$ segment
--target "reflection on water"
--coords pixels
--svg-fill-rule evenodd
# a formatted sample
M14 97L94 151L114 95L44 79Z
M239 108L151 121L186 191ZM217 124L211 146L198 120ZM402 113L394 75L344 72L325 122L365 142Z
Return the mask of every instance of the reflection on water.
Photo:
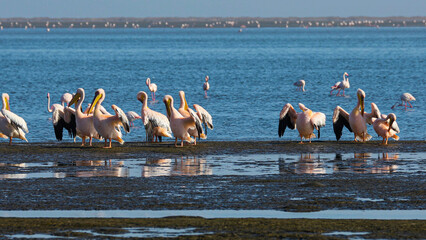
M237 155L216 155L203 157L191 156L175 158L152 158L93 160L80 160L69 162L64 162L0 163L0 179L49 178L84 177L165 177L170 176L225 175L239 175L247 176L273 174L332 174L336 173L365 174L390 174L396 172L405 173L425 171L423 167L426 162L426 153L348 153L341 154L329 153L303 153L301 154L261 154Z

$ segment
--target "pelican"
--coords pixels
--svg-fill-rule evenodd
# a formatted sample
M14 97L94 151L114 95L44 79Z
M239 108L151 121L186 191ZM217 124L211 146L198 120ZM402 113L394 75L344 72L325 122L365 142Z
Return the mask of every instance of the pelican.
M94 109L94 115L93 121L95 128L99 135L105 139L105 144L104 148L111 148L111 143L113 139L117 141L121 144L123 144L122 134L120 128L120 124L126 132L130 132L129 122L124 112L120 108L115 105L110 106L116 113L116 115L110 115L104 114L100 111L100 107L106 96L104 89L99 89L95 92L95 96L92 102L90 107L89 112ZM107 143L109 139L109 146Z
M174 108L173 103L173 99L170 95L166 95L163 99L163 101L165 104L167 112L167 114L170 120L170 124L172 132L175 138L175 145L177 148L177 139L180 138L181 140L181 147L183 147L183 142L184 140L189 142L192 143L193 141L188 132L189 127L190 128L194 128L195 126L195 121L193 117L192 116L188 117L184 117Z
M296 89L299 90L300 90L304 92L305 91L304 86L305 88L305 80L299 80L297 81L292 85L299 87Z
M382 117L383 118L373 119L373 128L378 135L379 136L383 138L382 144L387 145L388 143L388 138L392 138L396 140L399 140L399 136L395 134L400 132L399 128L396 122L396 114L392 113L388 115L382 115Z
M141 119L141 116L135 112L133 111L129 111L125 113L127 114L126 115L131 125L134 126L133 120L134 122L137 119Z
M407 108L407 102L410 106L410 108L414 108L413 107L410 102L411 101L416 101L416 99L409 93L404 93L400 96L401 102L402 103L397 106L405 106L405 111ZM391 108L392 110L398 103L398 102L394 104Z
M197 104L194 104L193 106L197 114L197 115L200 119L204 126L206 136L207 134L207 128L213 130L214 127L213 124L211 115L207 112L204 108Z
M206 76L205 79L205 83L203 85L203 89L205 93L205 98L207 98L207 91L209 90L210 86L208 82L209 80L209 76Z
M337 89L339 89L338 93L335 95L338 96L340 95L340 92L343 88L343 95L341 96L345 96L345 90L346 88L350 88L349 78L345 78L350 75L346 72L343 75L343 80L341 83L340 81L336 83L336 84L331 87L330 95L332 95L332 92Z
M151 96L154 102L155 102L155 93L157 90L157 85L155 83L151 83L151 79L149 78L146 79L146 85L148 86L150 93L151 91Z
M324 113L318 112L314 112L307 108L303 104L299 103L299 107L302 111L301 113L297 113L291 104L287 102L280 113L278 134L280 138L282 135L283 137L286 127L293 129L296 127L299 133L301 139L300 143L303 143L303 138L308 139L311 144L311 139L316 137L314 133L313 134L314 129L318 129L318 138L320 138L320 128L325 126L325 121L326 117Z
M166 116L149 108L147 103L148 101L148 96L145 92L141 91L137 94L137 99L142 103L141 116L146 132L146 141L154 141L154 136L157 143L157 137L161 141L162 137L167 137L172 138L172 132L170 126L170 122Z
M2 93L2 100L3 106L1 110L0 117L0 129L1 137L5 138L5 137L9 138L9 147L12 143L12 138L19 138L27 142L28 142L24 134L29 132L25 120L14 113L10 111L9 96L7 93Z
M364 108L365 92L358 88L357 93L358 100L357 104L350 114L349 114L339 106L334 109L333 116L333 127L337 141L341 138L343 126L345 126L349 131L354 133L354 141L360 141L364 142L370 140L372 136L367 133L367 129L366 124L367 120L364 116Z
M52 113L52 121L54 128L55 136L58 141L61 141L63 137L63 129L65 128L68 132L69 136L75 139L76 133L77 135L76 129L75 110L64 106L65 104L68 105L71 101L73 96L69 93L64 93L61 97L61 104L53 104L50 107L50 95L48 92L47 95L48 103L47 110Z
M81 146L84 146L86 138L89 138L89 146L92 146L92 139L95 138L100 139L99 133L96 130L94 126L93 119L93 114L90 114L86 112L82 112L82 104L85 98L85 92L83 88L78 88L76 93L70 103L70 106L75 103L76 105L75 111L76 125L77 132L78 136L82 138L82 142Z
M186 100L184 91L179 91L180 100L181 102L178 111L183 117L193 117L195 121L195 128L189 128L188 132L192 138L193 136L194 138L194 145L196 145L196 137L200 138L205 139L207 138L203 130L202 123L199 117L193 110L189 108Z

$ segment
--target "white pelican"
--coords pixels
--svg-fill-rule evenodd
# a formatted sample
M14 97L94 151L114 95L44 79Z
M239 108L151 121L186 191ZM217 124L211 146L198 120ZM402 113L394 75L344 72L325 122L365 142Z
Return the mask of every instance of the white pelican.
M72 94L68 93L64 93L61 98L61 104L53 104L50 107L50 93L47 94L48 104L47 108L49 112L52 112L52 121L54 128L55 136L58 141L61 141L63 137L63 129L65 128L68 132L69 136L74 139L76 135L76 127L75 114L75 110L64 106L65 104L68 105L72 99Z
M180 100L181 102L178 111L183 117L193 117L195 121L195 127L193 128L189 128L188 132L192 138L193 136L194 138L194 145L196 145L196 137L200 138L205 139L207 138L203 131L201 119L197 115L193 110L189 108L186 100L184 91L179 91Z
M370 140L372 136L367 133L367 129L366 124L367 120L364 116L364 112L365 104L364 106L365 95L364 91L358 88L357 94L358 100L357 104L350 114L349 114L339 106L334 109L333 116L333 127L337 141L341 138L343 126L345 126L349 131L354 133L354 141L360 141L364 142Z
M205 130L205 134L207 135L207 128L213 130L214 127L213 124L211 115L207 112L204 108L197 104L194 104L193 106L197 114L197 115L200 119L204 126Z
M297 81L292 85L299 87L296 89L299 90L300 90L304 92L305 91L304 86L305 88L305 80L299 80Z
M151 96L154 102L155 102L155 93L157 90L157 85L155 83L151 83L151 79L149 78L146 79L146 85L148 86L150 93L151 91Z
M350 88L349 78L345 78L350 75L346 72L343 75L343 80L341 83L340 81L336 83L336 84L331 87L330 95L332 95L332 92L337 89L339 89L338 93L335 95L338 96L340 95L340 92L343 88L343 92L342 96L345 96L345 89Z
M76 127L78 136L82 138L82 142L81 146L84 146L86 138L89 138L89 146L92 146L92 138L101 139L100 135L99 134L96 130L94 126L93 119L94 119L93 114L89 114L85 111L86 112L82 112L82 104L85 98L85 92L83 88L78 88L76 93L70 103L70 105L76 103L75 113L76 123Z
M133 111L129 111L125 113L127 114L126 115L131 125L134 126L133 120L134 121L138 119L141 119L141 116L135 112Z
M181 147L183 147L183 142L184 140L189 142L192 143L193 141L188 132L188 129L191 128L195 127L195 121L193 117L192 116L188 117L184 117L174 108L173 103L173 99L170 95L166 95L163 100L165 104L167 112L167 114L170 120L170 124L172 132L175 138L175 145L177 148L177 139L180 138L181 140Z
M382 117L377 119L373 118L373 128L378 135L379 136L383 138L382 144L387 145L388 143L388 138L392 138L396 140L399 140L399 136L395 134L400 132L398 125L396 122L396 114L392 113L388 115L382 115Z
M203 85L203 89L205 93L205 98L207 98L207 91L209 90L210 86L208 82L209 80L209 76L206 76L205 79L205 83Z
M3 106L0 115L0 129L1 137L5 137L9 138L9 145L13 144L12 143L12 138L19 138L27 142L28 142L24 134L29 132L25 120L14 113L10 111L9 96L7 93L2 93L2 100Z
M410 108L414 108L413 107L410 102L411 101L415 101L416 99L409 93L404 93L400 96L401 102L402 103L397 106L405 106L405 111L407 108L407 102L410 106ZM398 103L398 102L394 104L391 108L392 110Z
M161 113L155 111L150 109L147 104L148 100L148 96L145 92L141 91L137 94L137 98L142 104L141 115L142 121L145 127L146 133L146 141L154 141L154 136L157 143L157 137L161 143L162 137L167 137L172 138L172 132L170 127L170 123L167 117Z
M91 104L89 112L94 108L94 116L93 121L95 128L101 137L105 138L105 144L104 148L111 148L111 143L113 139L117 141L121 144L123 144L122 134L120 128L120 124L126 132L130 132L129 122L124 112L120 108L115 105L110 106L116 113L116 115L111 115L103 114L100 110L100 106L104 100L106 95L104 89L99 89L95 92L95 96ZM108 143L108 139L109 141L109 146Z
M301 113L297 113L291 104L287 102L280 113L278 134L280 138L282 135L283 137L286 127L293 129L296 127L299 133L301 139L301 143L303 143L303 138L308 139L311 144L311 138L315 138L314 129L318 129L318 138L320 138L320 128L325 126L325 122L326 118L325 114L318 112L314 112L303 105L304 104L299 103L299 107L302 111Z

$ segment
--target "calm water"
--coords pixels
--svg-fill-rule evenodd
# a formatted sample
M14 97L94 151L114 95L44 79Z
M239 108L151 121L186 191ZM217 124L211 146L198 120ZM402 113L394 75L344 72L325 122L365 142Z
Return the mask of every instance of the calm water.
M426 83L426 28L375 29L371 28L333 29L248 29L241 33L233 29L55 29L50 32L40 29L35 30L9 29L0 32L0 91L10 93L11 109L27 120L30 131L27 137L29 141L55 141L53 129L48 119L52 115L46 111L46 93L50 92L53 100L58 101L63 92L75 92L78 87L86 88L86 102L91 101L95 90L101 87L105 89L107 96L104 106L108 108L113 103L125 110L140 112L141 103L136 100L137 91L148 91L145 80L149 76L158 86L157 98L161 101L150 105L152 109L166 113L161 98L168 93L175 98L175 107L179 107L178 90L185 90L189 104L199 103L213 115L215 129L208 132L208 140L277 140L278 116L284 104L288 102L295 106L301 102L311 109L324 112L327 117L327 125L322 131L322 140L334 140L331 118L334 107L338 104L350 112L356 103L356 88L362 88L366 93L366 110L370 109L369 102L375 101L383 113L395 112L398 118L401 140L426 139L426 131L422 130L426 114L424 106ZM341 79L344 71L349 72L351 85L346 98L329 96L330 86ZM390 109L402 92L411 92L417 99L412 110ZM142 141L145 135L143 128L134 128L131 133L123 138L127 141ZM205 74L209 75L211 88L208 99L204 99L202 87ZM305 78L307 93L296 92L292 83ZM283 140L298 140L297 131L286 131ZM353 136L346 131L341 139L350 141ZM369 132L378 140L373 129L369 126ZM135 126L142 126L141 122L137 122Z

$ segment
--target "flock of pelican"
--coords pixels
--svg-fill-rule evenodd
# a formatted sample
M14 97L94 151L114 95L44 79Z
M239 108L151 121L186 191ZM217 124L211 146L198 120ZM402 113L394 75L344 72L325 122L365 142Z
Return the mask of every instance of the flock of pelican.
M174 145L178 147L177 142L180 138L180 146L183 147L184 141L196 145L196 139L207 139L207 128L213 129L212 117L204 108L197 104L193 104L194 110L189 107L184 92L179 91L180 103L178 110L174 106L174 98L170 95L166 95L163 99L166 109L166 115L148 108L148 94L142 91L138 92L136 98L142 103L141 116L132 111L126 113L116 105L110 106L116 114L111 114L101 105L106 97L105 89L97 89L93 99L83 112L83 102L85 98L85 92L83 88L78 88L75 94L65 93L61 98L61 104L50 105L50 94L47 94L48 103L47 110L52 113L52 121L57 140L62 140L64 127L68 132L69 136L73 138L75 143L77 137L82 139L82 147L86 144L87 138L91 147L93 138L105 141L104 148L111 148L113 139L123 145L121 127L126 132L130 132L130 127L136 119L141 119L146 131L146 141L155 142L162 141L162 137L175 138ZM367 133L367 124L373 125L373 128L378 135L383 138L382 144L387 145L389 138L400 139L396 134L400 132L394 113L386 115L382 114L375 103L371 103L371 113L365 113L365 92L358 88L357 95L357 103L350 114L338 105L334 110L332 119L334 132L338 141L341 137L344 125L354 136L354 141L366 142L373 137ZM318 139L320 136L320 128L325 127L326 117L324 113L313 111L300 103L298 105L302 112L296 112L292 105L287 103L280 112L278 133L279 137L283 136L287 127L298 130L301 142L305 139L311 140L316 137L314 130L318 130ZM10 111L9 94L3 92L2 97L3 106L0 113L0 137L8 139L11 146L13 137L27 141L24 134L29 132L25 120L14 113ZM348 75L345 71L343 75L343 81L333 85L330 94L335 90L343 91L342 96L345 96L345 89L350 88ZM401 97L402 103L398 106L412 107L410 101L416 100L410 93L404 93ZM148 77L146 83L154 101L157 87ZM293 84L301 91L305 91L305 80L300 80ZM206 75L203 88L206 99L209 88L209 77ZM75 108L71 107L75 104Z

